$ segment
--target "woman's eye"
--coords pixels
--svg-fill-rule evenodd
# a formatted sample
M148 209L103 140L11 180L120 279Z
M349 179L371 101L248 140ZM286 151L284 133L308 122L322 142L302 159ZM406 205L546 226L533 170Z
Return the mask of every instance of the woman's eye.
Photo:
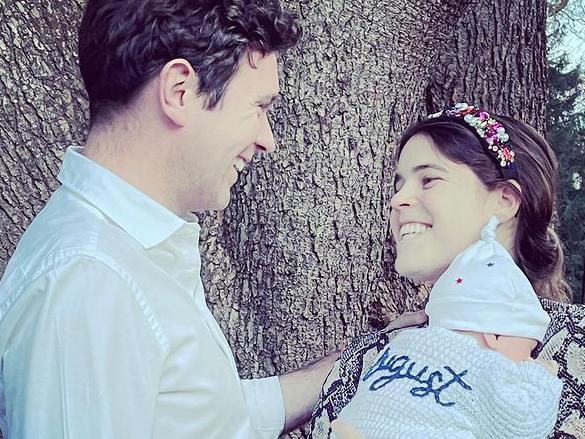
M435 182L439 180L439 178L437 177L424 177L422 180L422 182L423 188L427 188L432 186Z

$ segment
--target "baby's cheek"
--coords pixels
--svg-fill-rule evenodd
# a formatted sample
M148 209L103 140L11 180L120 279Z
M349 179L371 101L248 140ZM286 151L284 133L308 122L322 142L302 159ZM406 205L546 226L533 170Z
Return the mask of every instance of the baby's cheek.
M336 419L331 424L333 432L334 432L338 439L367 439L348 423L341 419Z

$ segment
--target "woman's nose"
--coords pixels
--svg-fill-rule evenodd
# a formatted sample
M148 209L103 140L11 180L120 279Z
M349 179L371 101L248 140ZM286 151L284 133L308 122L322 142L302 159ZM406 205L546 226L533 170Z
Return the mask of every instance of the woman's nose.
M416 203L416 196L415 191L406 184L403 184L400 189L395 192L391 199L391 207L394 209L398 209L411 206Z

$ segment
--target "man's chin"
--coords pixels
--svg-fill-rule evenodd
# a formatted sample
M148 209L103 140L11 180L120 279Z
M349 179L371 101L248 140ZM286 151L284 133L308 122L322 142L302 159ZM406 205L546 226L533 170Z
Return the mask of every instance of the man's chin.
M231 196L229 191L225 191L228 193L223 194L219 193L213 194L216 196L206 198L205 200L199 200L198 206L191 211L196 212L207 212L220 211L225 209L229 204Z
M229 202L226 202L222 203L215 203L210 205L205 209L202 211L207 212L216 212L225 210L229 204Z
M212 207L208 210L215 211L219 211L223 210L227 208L231 199L231 194L229 190L224 194L217 194L217 196L214 202Z

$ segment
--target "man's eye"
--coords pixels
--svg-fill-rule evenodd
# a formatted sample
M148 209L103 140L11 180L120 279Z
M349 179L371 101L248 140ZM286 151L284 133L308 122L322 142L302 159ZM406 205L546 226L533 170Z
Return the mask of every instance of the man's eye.
M402 180L395 180L393 184L393 192L394 194L398 192L399 192L403 185L404 184Z

